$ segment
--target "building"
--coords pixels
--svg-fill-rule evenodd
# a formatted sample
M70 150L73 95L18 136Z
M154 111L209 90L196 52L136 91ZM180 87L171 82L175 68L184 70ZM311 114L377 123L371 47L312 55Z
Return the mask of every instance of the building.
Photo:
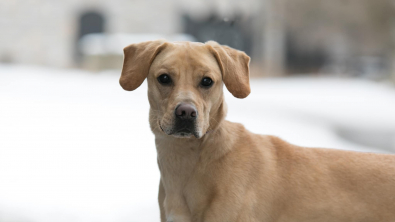
M395 5L389 0L352 0L348 1L306 0L184 0L64 0L60 1L46 0L2 0L0 4L0 62L9 62L60 67L81 67L82 53L80 39L91 33L104 33L109 35L128 34L172 35L178 33L190 34L198 41L215 40L246 52L252 56L252 70L260 75L275 75L287 73L315 73L320 72L337 73L382 78L388 78L395 68L395 44L394 37Z
M184 20L187 15L197 21L213 13L223 16L233 15L236 11L244 14L249 13L254 4L241 4L236 1L229 5L227 1L216 0L212 1L193 1L171 0L166 1L148 0L66 0L59 1L45 0L13 0L13 1L0 1L0 28L1 32L0 39L0 62L11 62L27 64L34 64L61 67L74 67L79 59L78 40L83 36L90 33L107 33L111 34L122 33L134 34L139 33L161 34L165 35L184 32Z

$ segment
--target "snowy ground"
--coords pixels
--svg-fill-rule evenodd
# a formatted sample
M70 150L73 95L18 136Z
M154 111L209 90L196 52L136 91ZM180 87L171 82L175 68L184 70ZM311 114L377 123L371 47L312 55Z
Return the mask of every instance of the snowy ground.
M156 152L154 146L154 138L149 129L148 122L148 102L146 96L146 84L133 92L124 92L118 84L119 72L88 73L83 71L0 65L0 222L32 222L102 222L106 221L121 222L150 222L159 221L159 211L157 205L157 193L159 174L156 164ZM292 143L303 146L322 147L385 153L395 151L395 92L394 88L365 81L348 79L307 78L253 80L252 85L252 93L247 99L239 100L226 93L229 110L228 119L242 123L253 132L276 135ZM361 137L379 132L385 137L387 149L379 149L350 142L337 135L352 135L355 133Z

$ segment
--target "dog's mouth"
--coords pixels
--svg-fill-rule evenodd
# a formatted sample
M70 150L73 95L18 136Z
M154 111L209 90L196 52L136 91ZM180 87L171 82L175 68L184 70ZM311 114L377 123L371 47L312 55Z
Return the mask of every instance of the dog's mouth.
M192 125L188 127L182 126L180 128L180 126L176 124L169 130L162 129L164 128L162 126L159 121L158 124L160 128L165 134L179 138L190 138L193 136L196 138L200 138L199 134L196 129L195 131L195 127L196 126Z
M199 138L198 134L194 131L189 130L191 129L183 128L185 129L181 129L171 134L172 135L176 137L185 138L189 138L193 136L196 138Z

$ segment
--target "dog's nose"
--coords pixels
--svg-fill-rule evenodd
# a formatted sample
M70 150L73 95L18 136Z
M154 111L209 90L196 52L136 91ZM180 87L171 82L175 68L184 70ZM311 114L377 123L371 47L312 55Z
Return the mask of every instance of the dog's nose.
M177 108L176 107L175 114L178 118L185 119L195 119L197 115L197 112L194 106L189 104L180 104Z

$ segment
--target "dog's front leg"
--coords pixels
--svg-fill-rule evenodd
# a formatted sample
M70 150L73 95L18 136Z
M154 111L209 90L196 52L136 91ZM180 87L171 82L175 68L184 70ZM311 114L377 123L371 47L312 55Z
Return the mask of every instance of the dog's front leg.
M187 206L182 204L173 204L176 203L180 203L180 199L170 200L173 198L170 198L166 199L166 195L164 187L162 183L162 180L160 180L158 199L160 210L160 214L161 222L191 222L189 210ZM167 212L166 210L167 207Z
M165 214L166 222L192 222L191 215L190 211L186 203L184 198L180 195L174 194L170 194L166 193L166 196L164 202L163 208L164 208L166 213Z
M158 199L160 211L160 214L161 222L167 222L165 212L164 205L165 195L166 197L165 192L165 190L162 183L162 180L160 180L159 190Z

